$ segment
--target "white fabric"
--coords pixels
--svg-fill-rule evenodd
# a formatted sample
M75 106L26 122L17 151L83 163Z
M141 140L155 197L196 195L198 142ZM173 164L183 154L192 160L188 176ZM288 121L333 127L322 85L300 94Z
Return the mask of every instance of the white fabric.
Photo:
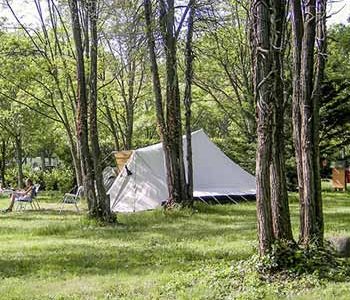
M158 144L135 150L129 159L126 165L132 174L128 176L125 168L120 172L117 178L108 192L111 200L111 210L115 212L131 212L152 209L157 207L168 198L168 193L166 181L166 174L162 144ZM192 142L194 178L194 196L198 197L228 195L240 195L255 194L255 177L244 170L227 157L208 137L202 130L192 133ZM186 140L184 137L184 159L186 154Z

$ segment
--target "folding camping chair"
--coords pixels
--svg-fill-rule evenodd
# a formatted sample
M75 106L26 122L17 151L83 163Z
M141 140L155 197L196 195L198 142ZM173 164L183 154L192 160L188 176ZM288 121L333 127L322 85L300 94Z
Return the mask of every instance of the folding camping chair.
M83 186L79 186L75 194L71 193L67 193L64 195L61 207L59 213L61 213L63 209L65 204L74 204L77 210L78 213L79 211L79 209L77 205L80 200L83 190Z
M40 210L41 209L38 201L36 197L40 187L40 184L35 184L34 187L35 192L33 196L25 199L19 199L15 200L16 207L15 209L16 211L20 211L25 210L28 204L30 204L31 208L36 210Z

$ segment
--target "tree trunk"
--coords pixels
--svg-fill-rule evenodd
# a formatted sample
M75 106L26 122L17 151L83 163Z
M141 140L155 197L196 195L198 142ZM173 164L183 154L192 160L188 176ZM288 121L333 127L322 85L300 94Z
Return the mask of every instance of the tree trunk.
M77 2L77 0L70 0L69 3L71 15L73 35L75 46L77 66L77 131L78 143L81 155L82 169L84 185L84 193L87 198L89 211L90 216L96 216L97 211L97 207L92 170L93 170L89 148L88 135L88 105L87 96L85 75L84 58L82 42L81 31Z
M273 77L273 101L274 106L272 120L272 152L270 174L271 196L272 216L274 236L275 239L293 240L290 218L289 206L287 189L285 171L284 144L284 96L283 64L284 44L285 22L286 14L285 10L286 4L285 0L272 0L272 18L275 22L271 22L272 55L273 63L272 67Z
M173 184L174 181L172 171L171 173L170 152L168 142L168 137L164 114L163 102L162 97L161 86L158 67L156 55L155 50L155 42L153 33L152 14L152 8L150 0L145 0L144 3L145 12L146 30L147 43L148 47L151 65L151 69L153 85L153 91L155 99L157 123L159 130L164 152L165 166L166 164L167 184L169 193L169 197L171 197L173 189L174 189Z
M259 250L261 257L270 251L273 240L272 216L271 211L270 176L271 146L271 124L273 105L273 101L271 94L272 87L270 42L269 38L270 30L270 13L269 8L263 0L254 0L252 4L253 30L254 72L254 94L256 98L257 108L257 144L256 167L256 194L259 246Z
M41 168L44 172L46 168L45 159L45 152L46 151L42 150L40 152L41 166Z
M4 187L6 186L6 177L5 179L6 173L6 150L7 144L5 140L2 140L1 143L1 157L0 174L3 188Z
M304 211L304 231L301 237L301 243L308 245L311 243L315 243L319 245L323 244L323 224L318 223L321 221L317 215L317 211L322 210L321 203L321 199L318 199L319 194L316 188L317 184L319 167L315 167L315 161L318 160L318 146L315 145L315 141L319 138L314 136L319 134L315 125L318 121L318 112L315 111L315 104L313 100L312 94L314 83L314 50L316 27L316 0L310 0L304 6L304 32L302 41L301 64L301 79L300 83L301 91L301 137L302 157L304 197L303 199Z
M327 0L317 0L316 3L316 37L317 57L315 71L314 89L312 94L313 110L313 128L314 138L313 142L314 146L314 162L313 160L315 179L315 203L316 225L317 225L321 242L324 233L322 200L321 189L320 166L319 132L319 128L320 118L319 113L321 98L321 89L324 79L327 49L326 36L326 12Z
M19 134L15 136L15 142L16 156L16 160L18 172L17 177L17 184L19 188L23 188L24 186L23 164L23 157L22 142L22 138L20 134Z
M186 156L187 168L187 176L186 197L187 205L191 207L193 206L193 169L192 150L191 127L191 115L192 93L193 69L193 54L192 47L193 31L195 11L195 0L190 0L189 5L189 13L187 33L185 55L186 66L185 75L185 92L184 96L185 116L185 120L187 152Z
M293 85L292 108L293 133L293 137L295 152L297 172L299 197L300 215L300 240L304 233L304 223L305 209L303 200L304 196L302 159L301 140L301 121L300 100L301 94L300 90L301 60L301 53L303 33L303 20L300 0L295 0L291 2L292 4L292 20L293 42Z
M166 59L166 80L167 84L166 95L166 119L170 158L170 172L172 173L173 183L169 192L169 206L173 203L182 203L186 198L186 184L184 168L183 153L182 128L181 121L180 96L177 69L176 44L176 37L174 31L174 21L175 15L174 0L160 0L160 22Z
M110 202L105 190L103 183L101 160L101 154L98 137L97 116L97 52L98 48L97 25L97 9L95 0L91 0L89 3L89 12L91 44L90 47L90 93L90 140L92 151L92 157L94 168L94 175L96 183L97 195L97 215L103 220L109 222L112 220L112 216L110 208Z

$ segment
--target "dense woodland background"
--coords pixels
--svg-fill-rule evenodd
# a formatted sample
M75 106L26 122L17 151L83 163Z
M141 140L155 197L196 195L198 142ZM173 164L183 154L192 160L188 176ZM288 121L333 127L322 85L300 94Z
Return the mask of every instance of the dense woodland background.
M3 186L22 187L25 177L30 177L44 189L67 192L74 186L84 186L88 218L67 214L58 216L55 207L58 195L43 194L47 209L26 214L1 215L7 227L0 230L4 236L14 238L15 243L0 245L10 259L0 260L1 269L7 278L14 268L17 276L32 272L36 280L48 274L55 279L68 268L74 278L81 274L77 269L105 276L132 275L125 284L129 288L112 292L129 300L131 293L164 296L194 289L201 296L217 299L248 293L252 299L270 295L267 286L273 295L292 295L294 291L317 287L322 295L322 284L341 283L345 290L350 277L348 261L341 259L328 240L330 234L348 233L348 193L322 193L321 179L329 180L331 165L349 165L350 147L350 24L327 25L327 0L220 0L148 0L112 1L106 0L32 1L35 22L29 25L9 0L1 3L15 21L11 26L4 18L0 25L0 173ZM163 142L169 197L164 210L117 216L112 212L102 179L102 168L115 164L111 151L128 150L159 142ZM182 135L186 135L188 146L190 132L201 128L233 160L256 177L256 203L220 206L193 205L191 174L191 156L183 156ZM139 269L158 280L151 283L147 279L139 292L134 289ZM27 242L27 251L24 261L17 249ZM39 246L32 246L42 242L36 235L54 238ZM30 256L33 251L39 263L34 266ZM258 248L250 249L249 243L256 245L256 231L258 238ZM67 254L63 261L59 255L64 250ZM162 283L170 278L171 287ZM11 279L5 289L12 290ZM138 271L129 271L129 263Z
M22 23L18 12L18 22L13 28L1 27L1 124L1 170L4 181L14 184L12 167L16 156L18 163L29 157L58 157L64 166L73 169L71 148L75 146L76 78L76 68L68 5L47 1L34 1L38 9L32 13L43 22L35 27ZM255 153L256 141L255 106L253 98L251 51L249 45L249 3L242 1L220 1L220 5L206 1L200 1L196 10L193 41L194 67L192 118L192 130L203 128L214 141L235 161L251 173L255 173ZM142 1L123 1L116 4L112 1L99 2L98 36L99 40L98 57L98 122L102 156L106 157L113 150L131 149L154 143L159 141L156 124L155 104L153 98L150 68L147 54ZM328 31L328 60L326 72L326 81L323 87L324 99L321 104L321 156L329 161L335 160L348 155L349 135L347 128L349 120L349 25L333 25ZM286 91L284 95L286 115L286 137L290 137L291 119L291 28L287 28L285 68ZM179 3L176 9L177 23L183 22L178 38L178 46L180 89L184 93L184 48L187 19L181 20L187 5ZM286 139L288 175L293 179L295 167L291 139ZM160 61L160 74L163 81L164 66ZM86 28L84 38L87 42L89 35ZM157 54L161 57L165 54L159 50Z
M2 68L0 74L1 177L4 185L22 185L24 176L31 176L49 189L58 188L64 191L88 178L87 183L99 177L103 167L114 163L110 151L132 149L158 142L161 136L172 140L182 132L203 128L228 156L251 173L255 173L257 132L253 74L255 54L253 50L253 17L251 1L147 1L72 1L64 2L35 0L36 26L23 22L20 13L13 9L10 1L4 1L3 6L17 19L12 27L2 25L0 57ZM349 154L349 102L349 25L334 25L327 29L327 62L324 79L321 84L320 121L320 157L324 163L323 176L329 176L329 162L347 158ZM279 13L288 20L283 26L281 73L283 88L279 97L284 117L283 128L287 183L290 190L297 188L297 175L292 134L293 54L291 14L289 9L284 9ZM26 159L40 156L43 164L35 171L25 165ZM45 158L57 157L62 165L58 169L46 170ZM176 72L171 73L172 60L176 62ZM179 173L172 176L184 177L180 167ZM153 46L154 60L149 56ZM187 120L191 121L190 127L185 126ZM176 145L170 152L176 153ZM159 110L159 103L165 106ZM177 100L171 103L172 96Z

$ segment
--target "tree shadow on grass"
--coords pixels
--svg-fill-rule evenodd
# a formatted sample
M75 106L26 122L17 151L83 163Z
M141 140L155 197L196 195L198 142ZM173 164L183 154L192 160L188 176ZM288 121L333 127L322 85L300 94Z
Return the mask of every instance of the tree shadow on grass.
M201 263L213 263L229 259L241 258L250 254L242 251L235 254L224 251L195 251L189 248L179 247L172 245L165 246L156 244L140 247L136 247L110 246L105 248L81 243L76 243L72 244L67 244L63 247L49 247L42 251L36 249L19 252L10 256L6 259L0 257L0 277L17 277L30 275L34 276L42 274L81 274L105 275L111 273L145 274L156 271L161 272L164 270L181 270L189 267L193 262L197 265Z

